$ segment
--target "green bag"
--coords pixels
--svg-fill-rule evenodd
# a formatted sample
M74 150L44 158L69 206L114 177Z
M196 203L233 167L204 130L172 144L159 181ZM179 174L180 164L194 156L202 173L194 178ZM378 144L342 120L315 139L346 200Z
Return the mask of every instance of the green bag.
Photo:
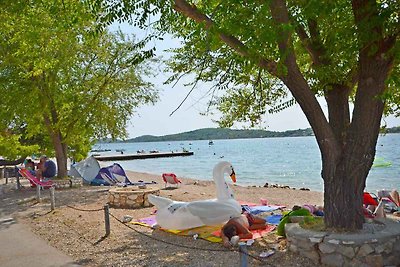
M290 216L312 216L309 210L304 208L302 208L300 209L291 211L282 217L282 218L277 228L277 234L281 236L286 236L285 231L285 224L290 221Z

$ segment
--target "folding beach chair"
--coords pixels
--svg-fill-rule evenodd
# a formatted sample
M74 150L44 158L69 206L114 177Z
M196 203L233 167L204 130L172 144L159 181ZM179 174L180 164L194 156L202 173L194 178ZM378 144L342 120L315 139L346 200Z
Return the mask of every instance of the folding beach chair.
M163 172L162 177L165 183L165 188L167 185L167 183L174 184L176 184L178 188L179 187L179 183L181 183L181 182L174 173L164 173Z
M384 206L385 211L389 212L393 212L399 210L400 206L398 205L397 204L395 199L393 199L389 190L379 190L378 193L378 197L383 204Z
M35 176L26 169L24 168L20 169L18 171L21 175L23 177L29 180L32 186L33 187L40 186L45 189L48 189L52 187L53 185L53 181L50 180L46 181L41 181Z
M364 192L363 197L364 211L364 215L369 218L372 218L378 215L381 216L385 216L386 212L390 213L394 211L397 211L398 208L395 202L391 197L389 192L386 190L380 190L377 197L374 193ZM366 208L370 205L375 207L375 208L373 212Z

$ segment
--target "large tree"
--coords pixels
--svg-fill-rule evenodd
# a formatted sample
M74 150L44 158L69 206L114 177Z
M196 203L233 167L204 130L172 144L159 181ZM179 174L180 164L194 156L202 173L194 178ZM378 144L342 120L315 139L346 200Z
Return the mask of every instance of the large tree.
M47 151L51 156L56 155L59 177L67 176L67 156L72 152L79 157L87 154L93 140L106 137L123 138L127 135L126 124L138 105L155 102L157 95L151 84L143 80L142 76L150 73L146 61L152 54L152 50L144 50L145 41L137 42L121 33L111 33L106 30L100 31L96 22L96 17L88 6L81 1L70 0L56 1L10 1L1 1L0 27L1 31L0 50L0 94L2 98L0 105L0 133L21 133L20 141L41 145L41 152Z
M152 26L159 31L172 33L182 40L182 47L175 50L175 55L170 65L175 74L170 80L177 81L184 73L196 73L195 85L197 81L214 81L212 104L216 104L223 113L221 124L229 126L235 121L259 122L268 110L276 111L295 102L301 107L313 130L321 153L322 163L321 175L324 182L324 197L325 223L328 228L351 230L360 229L364 221L362 210L362 196L368 174L373 162L383 112L398 112L399 95L399 50L400 2L393 0L354 0L350 1L274 0L255 1L211 0L135 0L129 1L104 1L108 12L105 22L115 19L127 20L141 27ZM325 97L329 113L325 116L317 96ZM222 89L225 94L221 96L216 89ZM157 21L149 22L156 13ZM289 98L293 97L293 101L283 102Z

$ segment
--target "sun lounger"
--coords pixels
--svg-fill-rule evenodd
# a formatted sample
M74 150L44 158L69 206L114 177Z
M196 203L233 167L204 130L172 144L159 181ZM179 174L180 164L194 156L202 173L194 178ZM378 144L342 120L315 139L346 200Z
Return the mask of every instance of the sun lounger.
M165 188L167 185L167 183L172 184L176 184L177 186L178 187L181 182L174 173L164 173L163 172L162 177L165 183Z
M35 176L26 169L24 168L20 169L18 171L21 175L23 177L29 180L32 186L33 187L40 186L45 189L48 189L52 187L53 186L53 182L51 180L45 181L41 181Z

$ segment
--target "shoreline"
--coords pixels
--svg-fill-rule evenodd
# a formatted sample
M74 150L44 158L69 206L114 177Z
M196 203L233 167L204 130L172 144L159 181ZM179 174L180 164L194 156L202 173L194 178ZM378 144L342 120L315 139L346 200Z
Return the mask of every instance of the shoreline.
M249 186L245 186L237 184L228 183L235 193L237 200L251 202L258 204L260 204L260 198L267 199L269 204L283 205L289 208L295 205L311 204L316 205L323 205L323 192L308 190L304 190L289 188L288 186L276 187L271 186L267 187L253 185ZM208 193L203 194L202 196L207 196L212 197L213 193L215 196L216 189L213 180L205 180L198 178L189 178L177 176L177 178L181 180L182 184L180 187L189 186L194 186L209 187ZM148 182L155 181L163 186L165 184L161 176L153 173L141 172L126 170L125 171L131 182L137 182L134 177L141 177L141 180ZM298 203L303 202L305 203Z
M323 194L323 190L319 191L320 190L316 190L306 187L295 187L283 184L265 182L264 184L260 183L261 184L244 183L236 182L234 185L229 179L228 184L235 186L245 187L258 188L277 188L295 190L306 191L310 191L319 193ZM212 178L206 179L202 177L200 177L192 178L194 177L176 176L180 179L192 181L190 180L194 180L208 182L214 183L213 182ZM143 171L139 171L127 169L124 169L124 170L129 178L128 172L134 174L136 173L146 175L157 176L159 175L154 173Z

